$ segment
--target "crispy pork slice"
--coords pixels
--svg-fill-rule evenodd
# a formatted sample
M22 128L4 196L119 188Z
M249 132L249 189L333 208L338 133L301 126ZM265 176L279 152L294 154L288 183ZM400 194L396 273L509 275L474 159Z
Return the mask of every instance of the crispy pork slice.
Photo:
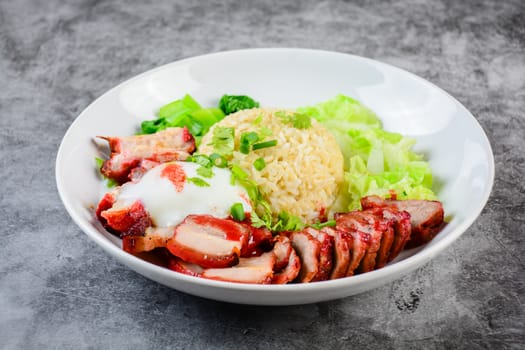
M416 200L386 200L376 196L369 196L361 198L361 204L364 210L376 207L393 207L401 211L405 211L410 214L411 230L411 234L410 239L407 244L408 248L416 247L429 242L442 228L444 224L444 209L440 201Z
M297 281L303 283L311 282L318 272L319 268L319 255L321 246L320 242L305 231L300 231L298 232L293 232L290 237L292 244L301 261L301 267Z
M240 253L243 246L246 245L249 238L249 232L246 227L232 220L226 219L220 219L207 215L189 215L183 222L175 227L174 234L168 241L166 246L172 254L188 262L200 265L205 268L219 268L228 267L238 264Z
M267 252L258 257L240 258L238 264L234 266L226 268L212 268L204 269L200 275L201 277L211 279L230 282L260 284L268 284L272 282L273 274L273 269L275 262L275 256L273 252Z
M333 266L332 270L330 274L330 279L336 279L340 278L345 277L350 261L350 254L352 246L352 239L345 233L340 230L330 227L326 227L321 230L333 237Z
M173 236L174 232L174 227L148 227L145 231L144 235L138 236L132 236L130 235L122 237L122 249L130 253L135 254L143 252L147 252L157 248L166 247L169 239Z
M330 279L330 277L333 267L334 243L334 238L325 231L319 230L310 227L305 229L310 235L318 240L320 244L319 258L318 261L319 261L318 270L312 281L322 281Z
M111 153L110 158L104 162L101 168L101 173L107 177L116 181L120 184L129 181L129 177L132 170L140 165L141 161L146 160L161 163L178 160L185 160L195 149L195 140L187 128L168 128L155 134L143 135L136 135L124 137L118 137L98 136L100 138L108 141Z

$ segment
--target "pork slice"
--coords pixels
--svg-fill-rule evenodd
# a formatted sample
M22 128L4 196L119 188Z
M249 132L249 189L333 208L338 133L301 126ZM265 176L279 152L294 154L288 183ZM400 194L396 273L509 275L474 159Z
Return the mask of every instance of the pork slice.
M174 231L174 235L169 239L166 246L172 254L188 262L196 264L206 268L220 268L233 266L238 263L241 250L248 240L249 233L244 226L232 220L224 219L220 219L207 215L189 215L181 224L177 225Z
M406 243L408 248L416 247L429 242L442 228L444 224L444 210L441 202L437 201L419 200L386 200L376 196L369 196L361 198L361 204L363 209L367 209L377 207L392 207L402 211L407 211L410 215L411 231L410 240Z
M147 228L152 225L151 217L144 207L141 201L138 200L128 205L117 205L118 202L114 202L114 193L110 193L105 195L99 204L97 211L99 219L106 228L110 228L113 233L118 234L122 237L129 235L134 236L140 236L144 234ZM112 200L111 207L108 208L109 204Z
M108 141L111 153L110 158L104 162L101 168L101 173L107 177L116 181L121 185L129 180L129 176L133 169L140 165L142 160L147 160L161 163L178 160L185 160L195 149L195 140L186 127L182 128L168 128L154 134L120 137L98 136L100 138Z
M345 233L346 233L352 242L352 247L350 255L350 262L345 276L352 276L358 272L358 268L366 254L371 244L371 237L370 233L372 229L368 225L370 224L361 217L350 213L336 213L334 217L336 221L336 229L340 230Z
M274 267L274 275L272 279L272 284L285 284L296 279L299 274L301 267L301 262L292 246L290 241L286 236L277 236L273 251L276 257L276 263Z
M332 236L334 241L333 254L333 267L330 275L330 279L336 279L340 278L345 277L347 272L350 261L350 253L352 246L352 239L345 233L341 231L331 227L327 227L322 229L322 231Z
M198 264L189 263L179 258L175 257L171 257L168 264L168 268L175 271L192 276L199 277L201 276L204 270L201 266L197 265Z
M241 257L245 257L258 256L265 252L269 251L272 247L273 237L271 231L264 227L258 228L254 227L247 223L242 222L243 224L249 232L248 240L241 250Z
M290 256L293 250L289 237L279 235L275 237L275 241L274 246L272 251L273 251L276 257L276 263L275 261L274 272L278 272L285 268L288 265Z
M174 227L148 227L146 230L144 235L140 236L130 236L130 235L122 237L122 246L123 250L133 254L150 251L157 248L166 247L168 240L173 236L174 232Z
M356 272L361 273L372 271L375 267L377 255L380 247L383 234L388 228L389 222L371 212L363 211L354 211L347 213L341 213L337 214L336 223L336 227L348 231L354 238L354 243L353 247L357 254L356 258L360 256L362 252L356 250L364 246L360 243L364 240L367 241L367 246ZM356 246L356 240L358 241Z
M310 227L305 229L310 235L318 240L320 244L318 271L314 277L313 277L312 281L323 281L329 279L333 268L334 242L334 238L329 234L322 230L318 230Z
M318 272L319 268L319 254L321 245L319 241L306 232L301 231L291 233L291 238L292 246L301 260L301 268L298 276L297 281L302 283L311 282Z
M391 218L394 222L393 227L394 235L390 251L387 257L387 262L394 260L400 253L404 248L406 244L409 240L411 235L411 231L410 214L405 211L400 211L393 208L382 208L383 214L385 218Z
M273 252L267 252L258 257L240 258L238 264L234 266L226 268L209 268L203 270L200 276L205 278L224 281L241 283L264 284L268 284L272 282L273 274L273 270L275 262L275 256Z

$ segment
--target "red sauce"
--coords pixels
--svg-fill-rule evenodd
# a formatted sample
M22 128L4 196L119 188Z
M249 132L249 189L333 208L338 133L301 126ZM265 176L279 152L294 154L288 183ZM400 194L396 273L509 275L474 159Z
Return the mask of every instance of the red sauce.
M183 190L186 176L184 169L179 165L175 163L171 163L166 165L162 171L160 175L161 177L165 177L172 182L178 192L180 192Z
M192 216L192 220L196 223L200 225L204 225L209 226L216 228L224 233L226 239L234 241L242 241L246 233L244 230L242 225L232 220L215 218L209 215L196 215Z

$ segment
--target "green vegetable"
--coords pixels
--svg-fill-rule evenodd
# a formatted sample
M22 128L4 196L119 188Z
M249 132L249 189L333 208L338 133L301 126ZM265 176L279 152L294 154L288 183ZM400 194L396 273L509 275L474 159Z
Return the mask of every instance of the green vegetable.
M202 167L197 168L196 173L201 176L206 178L210 178L213 177L214 174L212 168L210 167L200 166Z
M223 95L219 102L219 108L223 111L225 115L231 114L241 110L249 109L259 107L259 103L251 98L247 96L243 95Z
M300 218L296 216L283 211L279 213L277 222L274 225L272 229L274 231L299 231L303 229L305 225Z
M345 187L348 193L338 200L344 203L348 203L348 210L360 209L360 197L375 194L385 198L394 195L399 199L437 199L432 190L432 174L428 163L423 160L421 156L412 151L415 140L401 135L383 130L379 118L369 109L350 97L339 95L334 98L313 106L299 108L298 111L314 118L326 126L329 131L333 133L337 140L345 160Z
M228 161L225 157L217 153L212 153L209 157L210 160L213 166L215 166L219 168L225 168L229 166Z
M267 141L259 143L253 144L252 149L255 150L271 147L278 145L277 144L277 140L269 140L271 141Z
M294 128L301 129L307 129L311 127L311 117L305 113L295 112L291 112L279 111L274 114L281 119L283 123L291 123Z
M266 164L264 158L260 157L261 158L257 158L254 162L253 165L256 170L260 171L265 168Z
M174 101L160 108L157 119L142 122L141 127L142 134L151 134L170 127L187 127L190 132L196 139L198 143L201 137L206 133L212 125L224 118L224 113L218 108L203 108L189 95L185 95L182 99Z
M186 180L190 183L192 183L196 185L196 186L203 187L209 187L210 185L209 183L202 179L198 177L188 177Z
M231 206L230 213L232 217L235 221L244 221L245 217L245 214L244 209L242 203L236 202L238 203L235 203Z
M213 133L212 140L209 145L213 146L214 152L222 156L228 157L232 156L234 149L235 138L234 134L235 134L234 128L230 127L217 127L213 129Z
M248 154L250 152L251 148L251 147L255 142L259 141L259 135L255 132L243 132L240 137L239 151L244 154Z

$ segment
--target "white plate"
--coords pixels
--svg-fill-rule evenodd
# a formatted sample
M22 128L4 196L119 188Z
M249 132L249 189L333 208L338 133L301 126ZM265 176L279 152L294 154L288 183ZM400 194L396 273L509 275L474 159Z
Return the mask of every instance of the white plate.
M153 280L186 293L213 299L237 303L271 305L286 305L316 302L345 297L366 291L396 279L419 267L445 249L465 231L477 218L489 197L494 177L494 161L489 141L474 117L455 99L439 88L425 80L395 67L369 59L340 53L298 49L252 49L218 53L181 60L146 72L121 84L104 94L84 110L70 127L63 139L56 159L56 179L60 196L69 214L84 232L108 253L137 272ZM349 278L306 284L278 285L247 285L202 279L180 274L144 261L121 250L119 240L104 230L95 218L93 207L100 199L104 189L95 169L94 158L99 153L92 140L95 135L130 135L137 131L141 121L153 118L159 106L181 97L187 92L204 106L216 106L219 98L225 93L250 95L266 107L296 107L321 102L340 93L354 97L375 111L384 123L385 129L415 137L418 142L415 150L426 153L435 176L437 192L451 221L435 239L424 247L406 252L394 262L379 270Z

